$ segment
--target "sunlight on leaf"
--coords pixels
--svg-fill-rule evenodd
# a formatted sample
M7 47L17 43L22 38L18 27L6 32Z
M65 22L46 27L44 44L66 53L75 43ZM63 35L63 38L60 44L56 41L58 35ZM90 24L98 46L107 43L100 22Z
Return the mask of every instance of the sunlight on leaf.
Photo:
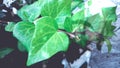
M35 27L34 29L34 24L32 23L27 22L23 21L19 22L15 25L13 32L13 34L21 43L22 41L22 43L26 49L28 51L29 51L30 43L33 36L34 31Z
M68 47L69 40L66 34L65 34L61 32L57 32L58 28L56 21L52 18L48 17L44 17L42 18L41 18L35 21L35 31L32 41L30 48L30 49L27 62L27 66L29 66L33 64L47 59L51 57L57 53L57 52L62 51L66 51Z
M41 13L42 3L40 3L37 1L35 2L34 3L30 5L26 5L21 8L18 12L18 15L22 20L32 22L38 17L39 17L40 13Z
M32 4L23 6L19 11L18 9L18 15L22 20L14 25L7 27L9 26L6 26L6 31L8 31L7 29L12 29L10 30L11 32L13 27L13 35L18 39L19 43L18 47L20 51L22 51L26 50L28 53L27 66L29 66L38 62L49 59L50 58L56 54L61 51L66 51L68 48L69 43L69 39L67 35L71 34L75 37L71 40L73 40L77 43L81 45L82 47L86 47L88 41L92 41L94 40L98 42L97 44L100 45L103 40L108 44L108 51L112 50L111 49L111 44L108 38L113 36L115 27L111 25L113 24L112 23L116 21L117 18L115 13L116 7L116 5L109 0L101 1L103 0L85 0L87 1L79 0L38 0ZM98 46L98 49L101 48L101 47L102 46ZM100 35L101 35L99 39L98 36ZM104 38L101 37L102 35ZM91 37L94 36L96 37Z
M65 19L64 27L67 32L72 32L73 29L72 24L71 18L70 17Z
M71 15L71 0L46 0L46 1L41 11L41 15L44 16L49 16L53 18L55 18L56 22L58 23L58 27L61 29L64 29L64 22L66 18L66 17L70 17Z

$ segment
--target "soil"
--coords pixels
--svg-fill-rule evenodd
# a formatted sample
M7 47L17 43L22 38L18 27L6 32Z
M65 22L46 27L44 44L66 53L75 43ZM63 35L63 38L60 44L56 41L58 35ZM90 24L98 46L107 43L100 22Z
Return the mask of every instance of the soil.
M0 30L0 43L1 41L0 45L0 49L1 48L9 47L14 49L14 51L6 56L2 59L0 59L0 67L5 68L64 68L64 67L61 62L63 62L61 61L65 58L67 59L69 63L73 63L72 62L80 57L79 50L80 46L79 48L79 45L74 44L76 43L71 44L67 52L66 53L62 52L60 52L58 53L48 60L43 61L35 64L29 67L26 66L27 57L27 53L25 52L20 52L17 47L17 39L14 38L12 34L13 33L7 32L4 30L4 26L2 26ZM81 68L88 68L85 66L87 66L86 62ZM63 55L65 54L66 56ZM45 66L47 67L44 67Z
M71 44L67 52L66 53L64 52L60 52L55 55L49 59L35 64L31 66L27 67L26 65L27 57L27 53L25 52L20 52L17 47L17 39L14 37L13 36L11 32L6 32L5 29L4 29L7 23L8 22L12 21L13 22L17 22L21 20L19 17L12 12L12 7L16 7L14 8L19 9L23 6L20 6L18 2L16 2L12 3L10 7L6 7L3 3L2 5L3 0L0 0L0 48L4 48L7 47L12 48L15 50L9 54L2 59L0 59L0 68L2 67L3 68L64 68L63 64L62 66L62 61L65 57L67 59L68 63L72 63L75 60L79 58L81 54L79 54L79 50L80 46L74 43L71 43ZM87 64L86 63L80 68L87 68ZM6 10L8 12L3 12L2 10ZM33 2L33 0L30 1ZM30 3L29 1L28 3Z

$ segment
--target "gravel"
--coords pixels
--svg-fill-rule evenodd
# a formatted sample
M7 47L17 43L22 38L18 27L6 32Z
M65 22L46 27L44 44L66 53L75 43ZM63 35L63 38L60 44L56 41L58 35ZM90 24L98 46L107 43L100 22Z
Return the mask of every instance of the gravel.
M92 51L91 59L90 60L90 64L89 64L91 68L120 68L120 41L119 43L120 39L120 0L112 0L116 5L117 3L117 6L116 13L118 17L117 20L113 25L117 26L116 27L115 32L116 36L115 34L110 40L112 45L112 49L110 53L108 53L106 43L103 44L102 49L103 50L99 51L95 49Z

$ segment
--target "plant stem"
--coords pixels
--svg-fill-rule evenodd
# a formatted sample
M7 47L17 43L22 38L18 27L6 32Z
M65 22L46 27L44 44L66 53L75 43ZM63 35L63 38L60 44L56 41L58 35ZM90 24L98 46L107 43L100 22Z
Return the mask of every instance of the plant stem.
M73 33L67 32L63 30L59 29L61 30L58 30L58 32L63 32L68 35L71 37L69 38L73 38L71 39L75 38L75 34Z

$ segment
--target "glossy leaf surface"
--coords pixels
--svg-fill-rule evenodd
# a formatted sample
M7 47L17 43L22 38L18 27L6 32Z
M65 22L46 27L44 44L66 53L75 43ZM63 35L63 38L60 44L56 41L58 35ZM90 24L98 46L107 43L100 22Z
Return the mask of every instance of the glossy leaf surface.
M41 14L43 16L52 16L50 17L55 18L56 22L57 20L58 26L59 28L64 29L64 24L65 18L71 16L71 0L46 0L46 1L42 9Z
M72 32L73 30L72 23L73 25L71 18L69 17L65 19L64 28L67 32Z
M33 23L35 23L35 31L32 41L30 48L30 51L29 52L27 64L28 66L33 64L47 59L51 57L55 54L60 51L66 51L68 47L68 42L69 44L68 37L66 36L67 35L61 32L57 32L58 28L56 21L52 18L48 17L44 17L42 18L41 18L37 20Z
M32 23L27 22L23 21L19 22L15 25L13 32L13 34L21 43L22 41L22 43L25 47L28 52L29 50L29 49L32 37L33 37L34 30L35 28L34 29L34 24Z
M18 11L18 15L22 20L32 22L38 17L39 17L40 13L41 13L42 3L40 3L37 1L33 3L34 4L24 6Z
M28 55L27 66L29 66L36 63L50 58L54 55L60 51L66 51L68 47L69 41L68 36L65 34L70 34L75 37L71 39L76 41L75 42L79 43L82 47L85 47L87 44L87 40L92 41L98 39L98 45L104 40L108 43L108 48L109 52L111 49L111 45L108 40L106 41L105 39L107 39L112 36L114 33L113 31L115 27L113 26L112 25L112 21L113 23L116 19L116 15L115 13L116 7L113 3L108 0L103 1L101 0L89 0L84 2L81 0L39 0L30 5L25 6L18 11L18 15L20 16L23 21L17 23L14 27L13 31L13 35L21 42L28 52ZM104 37L102 40L98 38L99 34ZM77 10L74 11L76 12L73 12L76 7L79 9ZM94 36L96 37L91 37Z

